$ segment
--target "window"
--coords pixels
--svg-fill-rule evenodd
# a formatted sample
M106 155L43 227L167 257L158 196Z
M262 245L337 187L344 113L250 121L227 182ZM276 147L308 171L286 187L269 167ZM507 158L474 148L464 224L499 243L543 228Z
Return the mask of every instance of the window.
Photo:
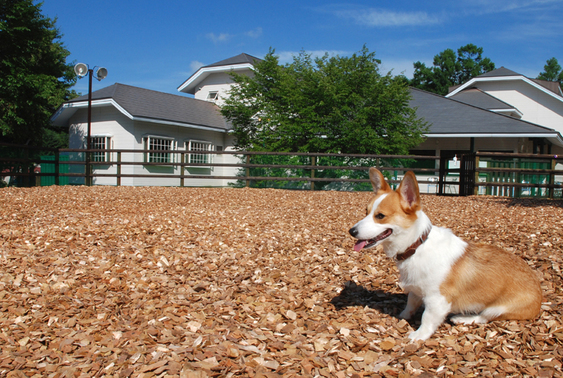
M211 91L208 93L207 100L208 101L214 101L218 100L219 96L218 95L218 91Z
M111 148L111 136L92 136L90 140L90 148L94 150L105 150ZM97 151L99 152L93 152L91 156L93 162L109 162L111 156L109 152Z
M149 136L145 138L145 149L151 151L147 153L146 158L145 157L146 162L155 163L169 163L173 162L174 158L174 154L169 152L175 150L175 141L171 138L160 137L154 136Z
M213 147L212 143L203 141L189 140L191 141L186 142L186 151L213 151ZM212 154L203 154L191 153L187 155L189 156L188 161L191 164L208 164L212 163Z

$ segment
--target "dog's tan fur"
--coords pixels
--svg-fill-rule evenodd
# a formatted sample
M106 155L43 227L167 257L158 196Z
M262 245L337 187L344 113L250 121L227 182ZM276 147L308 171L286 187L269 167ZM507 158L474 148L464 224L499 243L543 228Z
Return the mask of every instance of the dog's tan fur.
M462 257L454 264L450 273L440 287L440 291L452 305L451 311L455 313L464 312L472 303L482 303L484 307L503 306L507 311L489 320L524 319L531 319L537 316L540 310L542 298L542 293L540 283L536 275L523 260L508 252L498 247L482 244L469 243Z

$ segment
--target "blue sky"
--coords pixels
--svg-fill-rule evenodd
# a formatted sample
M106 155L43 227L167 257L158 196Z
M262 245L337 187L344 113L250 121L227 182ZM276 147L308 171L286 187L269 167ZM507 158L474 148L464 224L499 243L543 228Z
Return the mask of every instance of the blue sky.
M455 50L469 42L484 48L484 57L489 57L494 63L530 77L535 77L542 71L546 61L554 56L563 66L563 0L490 0L416 1L409 0L337 2L325 1L261 1L129 0L99 0L95 1L45 0L41 9L44 15L57 20L56 24L63 36L62 41L71 54L66 61L106 67L109 74L105 80L93 83L93 91L117 82L179 95L176 88L200 67L243 53L262 58L272 46L284 64L302 50L317 55L326 53L346 56L359 51L364 44L382 61L381 70L412 77L413 63L420 60L430 66L434 56L448 48ZM88 88L87 79L81 79L73 89L86 95Z

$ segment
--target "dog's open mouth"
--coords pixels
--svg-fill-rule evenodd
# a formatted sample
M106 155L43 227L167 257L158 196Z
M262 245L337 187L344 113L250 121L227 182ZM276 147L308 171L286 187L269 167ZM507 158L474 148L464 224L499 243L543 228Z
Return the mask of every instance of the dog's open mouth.
M354 248L355 251L359 251L363 249L364 248L368 248L372 247L378 243L379 241L383 240L388 237L392 234L392 229L386 229L386 230L377 236L376 238L367 240L359 240L355 243Z

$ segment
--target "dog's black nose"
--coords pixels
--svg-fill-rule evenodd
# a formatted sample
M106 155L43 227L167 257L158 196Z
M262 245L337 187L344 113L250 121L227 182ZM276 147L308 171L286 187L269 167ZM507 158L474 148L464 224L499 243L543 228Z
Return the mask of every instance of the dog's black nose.
M351 236L356 237L358 234L358 229L357 231L356 227L354 227L350 229L349 232Z

